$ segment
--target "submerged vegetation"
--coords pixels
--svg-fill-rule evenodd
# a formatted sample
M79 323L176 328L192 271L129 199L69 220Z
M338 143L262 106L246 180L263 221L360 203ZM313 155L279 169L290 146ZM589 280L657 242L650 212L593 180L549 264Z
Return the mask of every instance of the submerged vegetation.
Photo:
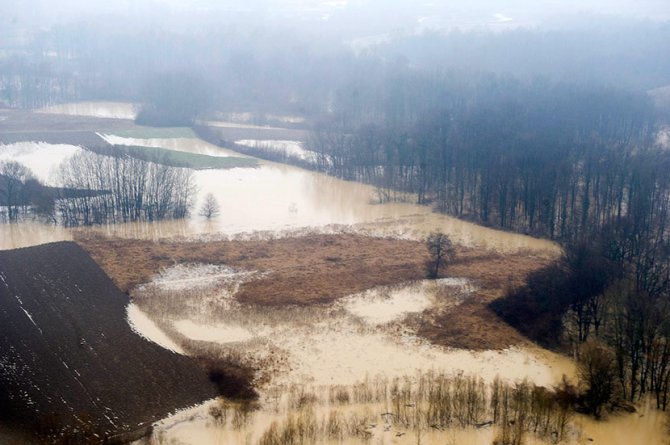
M438 440L449 437L449 430L490 430L496 444L503 445L521 444L525 435L533 435L556 444L568 439L576 432L571 424L576 397L575 389L564 383L560 388L549 389L524 381L513 384L497 379L487 384L479 378L431 372L391 379L380 377L365 380L349 386L307 387L303 385L276 387L270 390L268 403L277 414L255 442L261 445L291 445L357 441L368 441L375 438L408 436L410 443L421 443L421 437L431 434ZM215 421L215 428L240 429L246 425L235 421L235 417L248 417L248 409L224 401L210 407L209 414Z
M288 238L273 232L179 242L107 238L79 231L79 242L161 330L202 366L223 399L210 407L208 422L240 432L254 420L257 398L271 413L254 433L260 445L366 442L421 442L428 434L455 444L446 430L489 431L488 443L520 445L530 438L556 443L576 438L572 416L586 414L600 420L613 410L631 411L647 397L662 411L670 405L670 63L667 53L670 30L668 8L631 5L579 6L593 15L530 2L498 6L487 0L472 10L450 2L368 1L264 1L262 9L245 0L181 2L171 1L103 2L27 0L0 5L0 138L8 143L29 140L77 144L76 154L58 167L58 187L44 187L18 159L24 146L0 165L0 217L14 223L30 217L69 227L188 218L201 188L200 219L181 226L180 237L215 229L228 233L267 228L330 231L334 224L369 224L347 228L358 235L312 235ZM525 356L510 347L530 340L575 358L578 382L543 388L539 380L556 381L554 373L535 374L536 381L482 380L508 371L498 362ZM478 376L429 373L313 388L303 385L275 387L286 375L317 379L315 367L333 384L343 374L349 383L375 368L397 376L421 359L422 370L458 356L442 347L488 350ZM249 168L260 165L254 158L215 156L157 148L192 143L130 140L199 138L245 153L317 171L309 173L268 162L256 170L195 173L191 170ZM543 238L535 253L522 251L529 239L497 252L484 251L463 221L453 222L445 214L488 227ZM120 113L74 112L64 118L30 111L66 102L119 100ZM442 278L448 273L467 284L450 291L445 280L431 281L431 295L414 302L420 278ZM385 294L353 310L346 299L370 291ZM81 354L80 327L61 322L77 331L66 344ZM19 299L16 319L38 326ZM59 359L53 365L72 378L81 373ZM360 233L393 234L397 239L362 237ZM152 236L162 236L165 225L151 224ZM186 149L220 155L197 143ZM116 388L92 375L89 380L116 392ZM16 363L0 362L0 371L18 369ZM88 382L76 380L74 387L88 393ZM499 245L511 239L491 230ZM164 287L148 281L162 272ZM372 185L347 184L321 174ZM416 284L405 293L396 290L411 280ZM256 224L260 214L272 224Z
M189 213L192 202L194 184L191 171L126 157L108 157L87 152L83 152L72 157L63 163L59 172L61 183L68 188L86 190L104 191L105 193L93 197L87 196L77 198L58 200L57 209L62 222L65 226L73 226L144 220L152 221L166 219L184 218Z

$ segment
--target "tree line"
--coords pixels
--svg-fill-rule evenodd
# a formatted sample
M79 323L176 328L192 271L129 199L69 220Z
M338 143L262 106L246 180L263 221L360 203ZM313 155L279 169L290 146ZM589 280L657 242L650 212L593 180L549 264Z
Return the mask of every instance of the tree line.
M153 221L185 218L192 208L195 185L191 170L158 164L126 156L104 156L84 151L63 162L57 171L60 187L45 187L36 180L28 168L14 161L0 163L0 205L6 206L5 220L12 222L32 214L52 222L68 226L75 226L138 221Z
M575 239L595 227L602 227L611 220L657 208L664 212L670 183L667 173L670 155L653 144L657 128L652 104L646 96L612 90L537 82L530 83L491 77L459 85L451 78L432 78L434 96L439 97L439 105L433 98L425 110L404 100L390 101L387 110L378 115L361 115L359 107L344 108L336 118L321 124L313 133L308 147L319 154L319 168L333 175L375 184L382 199L406 198L405 191L414 194L418 203L434 205L440 211L487 225L560 240ZM392 96L402 96L414 90L418 80L414 79Z
M112 223L144 220L150 221L185 218L189 213L195 186L191 170L162 165L129 157L117 157L103 156L84 151L65 161L61 166L59 172L60 183L66 188L105 191L95 196L84 196L56 201L56 208L64 225L71 226Z
M600 416L605 406L635 402L645 395L652 395L660 409L668 408L670 388L670 152L655 144L659 127L656 111L647 95L596 87L556 84L540 81L526 82L489 76L469 79L423 75L401 75L375 100L352 96L352 102L342 103L336 118L322 124L313 133L308 147L319 154L319 168L333 175L375 184L380 200L407 199L408 195L438 210L493 227L527 233L560 241L566 253L559 261L530 275L525 284L491 305L495 311L523 333L546 346L569 350L580 360L584 387L582 409ZM419 84L434 92L424 100L410 94Z

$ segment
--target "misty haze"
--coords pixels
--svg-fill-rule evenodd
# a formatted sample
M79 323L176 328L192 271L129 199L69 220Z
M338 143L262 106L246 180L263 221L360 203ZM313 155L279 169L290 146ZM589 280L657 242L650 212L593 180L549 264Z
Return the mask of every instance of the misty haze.
M0 444L268 445L409 444L439 445L670 444L670 5L666 0L415 1L403 0L0 0Z

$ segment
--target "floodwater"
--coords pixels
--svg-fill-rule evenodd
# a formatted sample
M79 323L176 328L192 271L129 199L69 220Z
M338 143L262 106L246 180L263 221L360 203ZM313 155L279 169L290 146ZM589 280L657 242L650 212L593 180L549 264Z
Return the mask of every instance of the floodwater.
M127 320L129 325L134 332L150 341L156 343L164 348L180 354L184 354L184 351L161 330L143 311L134 304L130 303L126 309L127 315Z
M256 444L273 423L281 424L306 414L315 417L317 425L324 425L334 415L358 424L364 434L332 440L325 437L317 443L372 443L417 444L417 433L411 427L387 423L383 413L390 412L389 401L381 402L336 404L326 395L343 389L351 395L359 385L376 388L397 378L414 381L422 375L437 373L453 376L476 376L489 383L497 376L508 382L518 382L523 379L548 387L558 384L564 376L574 381L576 369L569 359L532 346L522 346L499 351L473 351L445 348L429 344L415 335L410 318L430 307L459 304L463 296L475 290L468 280L456 278L442 280L413 282L398 286L376 288L341 299L333 303L312 308L280 308L267 310L238 303L233 298L236 280L253 279L253 275L216 266L191 264L169 268L157 276L144 290L155 286L164 292L154 302L179 296L182 305L173 309L147 307L148 312L158 314L158 325L168 326L174 341L193 354L204 350L233 355L264 370L266 375L260 377L260 407L242 416L243 409L229 404L228 420L211 416L212 407L221 407L221 401L211 401L175 414L157 423L153 437L145 443L205 444ZM575 416L570 423L567 444L628 444L633 443L664 444L664 415L644 406L640 413L616 415L606 422L597 422L582 416ZM421 433L421 444L491 444L497 433L496 427L437 429L426 428ZM201 281L200 292L183 293L182 280L189 275ZM523 443L538 445L552 443L527 434ZM292 407L285 399L307 400L308 409ZM147 304L140 289L134 296L139 305Z
M151 443L205 444L255 444L273 422L281 422L292 410L278 403L276 398L287 391L326 393L335 388L352 388L364 381L377 382L435 372L452 376L475 375L490 383L497 375L510 383L527 379L540 385L551 386L559 383L563 376L574 377L574 366L567 358L530 346L478 352L435 346L416 336L412 318L428 309L458 305L474 288L468 280L460 278L412 282L396 286L382 286L349 296L330 304L306 308L293 307L266 309L237 302L233 297L239 283L254 278L254 272L235 271L224 267L204 264L175 265L163 271L151 282L133 291L134 302L148 313L153 313L157 325L165 329L142 333L159 344L167 334L183 350L196 355L204 351L233 356L258 369L261 399L260 409L252 412L244 422L235 426L233 419L226 423L215 421L209 413L216 401L208 402L165 419L157 425ZM364 415L379 425L368 429L374 443L415 443L411 431L385 430L378 415L389 410L387 406L377 403L364 406L355 405L335 407L344 416ZM470 429L424 433L425 443L438 444L452 436L466 443L490 443L494 431ZM326 417L332 408L327 403L317 402L314 408L318 416ZM344 443L372 443L350 437Z
M130 326L140 335L178 353L191 354L213 351L234 356L258 369L260 408L243 416L232 416L225 423L210 416L210 408L220 401L211 401L170 416L158 424L150 443L198 444L255 444L274 421L283 422L292 410L278 407L275 395L289 387L302 391L328 392L335 387L351 388L363 381L411 377L419 373L441 372L451 375L475 375L488 382L498 376L511 383L526 378L538 385L553 386L565 375L574 379L575 365L570 359L533 346L520 346L499 351L471 351L434 346L415 334L424 311L456 306L475 288L465 279L411 282L398 286L373 288L326 305L267 309L239 304L233 296L242 281L254 279L257 273L204 264L185 264L166 269L147 285L134 290L127 316ZM31 222L0 225L0 249L15 248L71 238L78 231L145 239L285 236L305 232L351 232L419 240L436 229L447 233L457 243L505 252L528 251L555 256L560 250L554 243L517 234L498 231L432 212L430 208L405 202L379 203L376 188L277 163L259 161L259 167L194 172L198 189L192 217L185 220L111 225L91 228L70 229ZM602 423L579 417L573 420L569 444L664 443L664 415L645 409L640 413L621 415ZM345 415L366 421L364 436L322 443L372 443L407 444L419 442L414 432L386 426L380 416L388 407L378 404L337 407ZM103 135L110 143L164 148L217 156L241 156L200 140L183 138L142 139ZM440 430L426 429L419 438L422 444L491 444L496 434L493 428ZM83 103L49 108L48 112L123 118L135 117L133 105ZM69 149L38 145L36 151L14 152L13 157L22 158L42 179L51 173L43 166L51 156L63 156ZM220 215L208 221L197 213L206 193L213 193L220 207ZM327 402L317 402L313 410L322 418L332 411ZM527 435L526 445L549 443ZM240 128L256 128L250 125L219 123ZM276 147L278 141L253 141Z
M70 115L77 116L86 116L104 118L125 119L134 120L137 114L137 105L129 103L119 102L76 102L45 107L35 111L41 113Z
M60 226L50 225L34 222L23 222L19 223L0 223L0 249L13 249L60 241L70 241L74 238L71 230Z
M194 172L197 188L197 196L191 217L183 221L166 221L154 223L131 223L85 229L127 237L155 239L163 237L194 237L205 235L229 236L244 233L262 232L303 231L310 229L315 231L334 232L352 230L379 236L394 236L411 239L421 239L430 232L438 230L447 233L455 242L470 246L478 246L505 252L527 250L555 255L560 249L552 242L517 234L490 229L444 215L433 213L430 208L409 203L397 202L379 204L375 188L361 183L346 181L322 174L272 162L260 161L257 168L238 168L223 170L206 170ZM190 152L228 156L239 156L234 152L217 147L198 139L145 139L115 138L115 143L161 147ZM72 235L51 226L43 226L45 232L33 240L0 226L2 241L0 248L5 249L33 245L44 240L71 239ZM197 214L208 192L213 194L220 207L220 214L209 221ZM38 231L38 225L34 225L31 230Z
M64 144L51 144L43 142L20 142L6 145L0 144L0 161L15 161L24 165L30 169L33 174L42 184L50 186L58 186L57 171L58 166L65 160L82 151L82 148L77 146Z
M304 149L302 142L289 140L268 140L244 139L235 141L236 144L251 147L271 153L278 154L289 158L293 158L313 164L317 163L318 157L318 153Z

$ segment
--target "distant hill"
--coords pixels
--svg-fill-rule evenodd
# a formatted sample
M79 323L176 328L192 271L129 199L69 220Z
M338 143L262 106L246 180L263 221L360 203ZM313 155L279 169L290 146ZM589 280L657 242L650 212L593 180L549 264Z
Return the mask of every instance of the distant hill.
M84 436L112 437L144 430L153 422L175 410L216 396L217 392L204 370L190 358L166 350L133 333L126 320L126 307L129 302L128 296L121 292L83 249L73 242L60 242L34 247L0 252L0 413L5 421L15 421L33 430L54 435L65 430L82 440Z

